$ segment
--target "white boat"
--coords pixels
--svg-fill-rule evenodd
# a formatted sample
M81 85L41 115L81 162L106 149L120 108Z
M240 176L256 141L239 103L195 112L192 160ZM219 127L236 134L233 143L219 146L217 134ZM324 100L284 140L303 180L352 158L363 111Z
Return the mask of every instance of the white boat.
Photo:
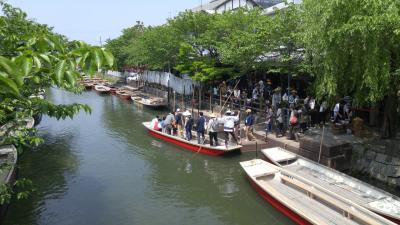
M0 137L3 136L17 136L19 133L20 132L25 129L30 129L34 127L35 123L35 121L33 117L27 117L29 118L20 119L12 121L9 122L0 127Z
M335 224L339 225L352 224L385 225L394 223L340 196L335 193L320 187L314 185L314 184L291 172L260 159L256 159L248 161L240 162L241 167L243 168L252 184L260 195L275 208L298 224L307 224L330 225Z
M15 168L17 161L17 149L13 146L15 145L2 145L4 146L0 146L0 165L4 166L5 167L0 170L0 184L12 184L15 180L16 166Z
M111 88L103 85L95 85L94 87L95 91L99 93L100 94L109 94L111 90Z
M348 199L353 202L385 217L398 224L400 224L400 198L380 189L340 172L322 165L281 148L269 148L262 150L262 153L268 161L276 165L299 175L313 183L324 188L336 193L344 198Z
M152 108L160 108L167 107L168 105L168 101L164 98L148 96L143 94L139 94L139 95L132 96L131 99L136 103Z

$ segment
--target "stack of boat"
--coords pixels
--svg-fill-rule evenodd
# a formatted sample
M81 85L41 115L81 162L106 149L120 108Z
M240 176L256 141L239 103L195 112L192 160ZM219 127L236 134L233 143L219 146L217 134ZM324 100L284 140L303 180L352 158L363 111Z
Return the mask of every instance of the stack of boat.
M133 101L142 105L152 108L159 108L166 107L168 106L168 102L165 98L157 97L141 93L141 94L133 96L131 98Z
M116 91L116 95L120 97L122 99L127 100L131 100L131 97L135 95L139 90L139 88L135 88L130 86L125 86L118 88Z
M263 155L268 162L258 159L242 162L240 164L246 173L255 189L272 205L294 221L299 224L400 224L400 199L393 195L340 172L324 166L288 151L281 148L272 148L262 150Z
M108 86L109 84L110 83L106 80L101 78L95 77L91 78L85 77L81 82L81 83L85 88L89 90L92 89L97 85Z

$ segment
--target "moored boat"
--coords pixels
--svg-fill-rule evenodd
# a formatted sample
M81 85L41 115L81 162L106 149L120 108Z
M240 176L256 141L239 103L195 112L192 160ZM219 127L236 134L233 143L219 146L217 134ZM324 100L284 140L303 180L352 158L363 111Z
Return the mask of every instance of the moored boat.
M115 93L116 95L116 90L117 92L118 88L114 86L109 86L110 88L110 93L114 95Z
M125 100L131 100L131 96L133 95L133 92L125 90L126 89L119 89L116 91L116 95L122 99Z
M163 108L168 106L168 104L167 100L163 98L155 97L142 96L138 95L140 96L132 96L131 99L136 103L152 108L156 109L157 108Z
M17 175L17 170L16 166L18 155L17 150L14 145L2 145L4 146L0 146L0 164L2 168L1 167L0 174L0 185L8 185L12 188L16 179ZM4 204L0 206L0 212L1 216L3 216L8 208L8 204Z
M112 88L102 85L98 85L94 86L94 88L95 89L97 93L102 94L109 94L111 89Z
M305 179L309 180L317 185L336 193L341 196L355 203L383 216L400 225L400 198L380 189L340 172L322 165L281 148L270 148L268 149L263 149L262 152L266 159L278 166L282 167L291 172L296 172Z
M247 175L252 185L261 196L274 207L292 220L298 224L335 224L339 225L346 224L395 224L390 221L374 213L339 196L335 193L325 189L316 186L293 173L286 171L282 168L276 166L260 159L256 159L239 163Z
M151 122L142 122L143 126L148 130L149 134L157 138L176 145L188 150L198 153L215 156L222 155L232 152L237 151L239 151L242 146L229 144L227 148L224 146L211 146L208 144L198 144L196 140L189 141L177 136L170 135L157 130L154 130L151 126Z

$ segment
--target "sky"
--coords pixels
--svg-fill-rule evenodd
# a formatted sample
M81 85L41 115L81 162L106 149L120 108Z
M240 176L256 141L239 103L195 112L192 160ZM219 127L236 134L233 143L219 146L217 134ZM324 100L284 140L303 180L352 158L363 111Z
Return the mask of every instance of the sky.
M20 8L28 14L28 18L53 27L55 32L62 34L73 40L81 40L94 45L100 45L100 36L104 45L105 39L118 37L121 33L122 29L132 26L138 21L142 21L146 25L160 25L165 23L167 18L176 16L179 12L201 5L202 0L159 0L155 1L143 0L7 0L7 2L16 7ZM203 3L208 1L203 0Z

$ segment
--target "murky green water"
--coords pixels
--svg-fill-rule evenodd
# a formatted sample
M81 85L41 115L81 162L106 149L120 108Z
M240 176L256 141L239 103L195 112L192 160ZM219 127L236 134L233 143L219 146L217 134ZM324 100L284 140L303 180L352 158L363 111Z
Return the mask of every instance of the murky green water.
M143 225L164 224L197 224L201 225L226 224L293 224L289 220L265 202L251 187L237 162L253 158L255 154L251 153L227 157L211 157L190 152L157 140L149 136L142 127L141 122L152 118L155 112L124 102L113 96L99 96L94 92L87 92L77 96L53 88L48 97L58 103L66 103L77 102L89 104L94 111L90 116L82 113L72 120L59 121L45 117L39 127L41 134L47 142L35 150L25 153L20 159L20 176L32 179L37 190L30 199L16 202L12 204L3 224L12 225L31 225L35 224L58 225L121 225L138 224Z

